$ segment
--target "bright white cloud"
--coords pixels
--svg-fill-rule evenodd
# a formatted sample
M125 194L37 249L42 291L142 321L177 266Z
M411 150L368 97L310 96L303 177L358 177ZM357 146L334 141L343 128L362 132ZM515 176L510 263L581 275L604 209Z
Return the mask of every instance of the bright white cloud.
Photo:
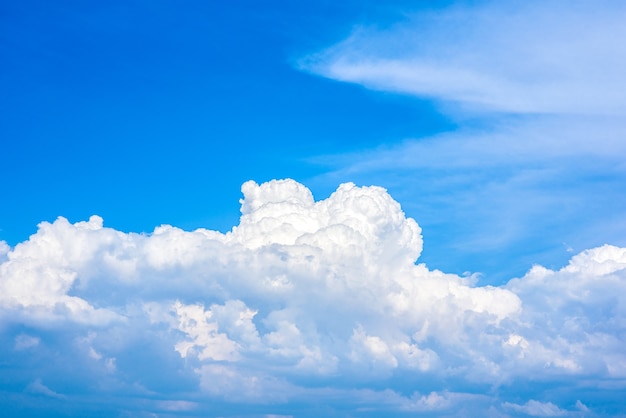
M218 361L225 360L233 361L238 358L239 345L234 341L229 339L226 334L218 332L218 324L213 321L213 309L207 311L200 305L184 305L177 301L173 306L173 310L176 314L177 322L176 328L188 336L187 339L176 344L175 349L183 357L194 354L201 360L209 359ZM248 310L243 314L250 318L255 314Z
M46 341L36 334L51 327L61 334L74 334L71 351L79 354L92 373L122 391L128 376L135 376L135 384L150 385L151 374L128 359L137 343L148 356L166 356L170 373L210 396L225 402L280 403L313 395L306 383L310 379L341 391L344 385L385 382L395 388L397 376L414 385L424 378L453 385L511 385L528 379L550 381L593 376L597 379L626 379L626 358L622 351L626 312L626 249L610 246L598 247L573 257L570 264L557 272L538 266L524 276L500 287L475 286L473 278L442 273L414 263L422 250L421 230L414 220L406 218L400 207L382 188L343 184L329 198L315 203L308 188L289 179L260 184L244 183L241 223L226 234L202 229L190 232L162 225L151 234L126 234L103 226L100 217L73 224L62 218L52 223L42 223L34 236L12 249L0 267L0 303L3 325L28 324L32 331L14 335L14 355L24 351L62 349L64 341ZM397 409L446 410L471 401L436 390L437 384L426 394L395 404ZM44 391L42 384L31 384L30 390Z

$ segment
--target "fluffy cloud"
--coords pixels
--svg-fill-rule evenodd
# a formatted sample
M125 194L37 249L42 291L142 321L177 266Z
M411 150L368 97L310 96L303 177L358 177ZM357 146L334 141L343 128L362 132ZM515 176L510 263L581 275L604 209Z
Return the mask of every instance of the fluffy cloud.
M396 393L410 391L412 398L393 395L396 410L450 410L470 401L491 408L501 408L497 402L461 393L488 387L505 389L533 381L553 382L585 377L585 391L603 379L626 379L626 358L622 352L626 312L626 249L606 245L577 255L564 268L555 272L536 265L528 274L503 286L477 286L475 277L446 274L416 263L422 249L421 229L382 188L343 184L329 198L316 202L308 189L292 180L275 180L264 184L244 183L241 223L226 234L203 229L188 232L171 226L159 226L150 234L123 233L104 226L99 216L73 224L62 218L40 224L38 232L9 251L0 267L0 319L4 336L14 342L2 352L9 361L23 361L20 373L10 377L22 381L27 393L70 394L84 381L91 381L90 390L116 396L127 391L139 397L160 393L165 403L197 407L201 396L227 403L284 404L294 400L307 403L322 395L317 387L346 394L355 387L388 388ZM60 364L38 370L34 359L80 359L63 382L54 378ZM561 411L556 404L533 404L508 406L502 410L538 409ZM172 387L184 388L184 399L171 399Z

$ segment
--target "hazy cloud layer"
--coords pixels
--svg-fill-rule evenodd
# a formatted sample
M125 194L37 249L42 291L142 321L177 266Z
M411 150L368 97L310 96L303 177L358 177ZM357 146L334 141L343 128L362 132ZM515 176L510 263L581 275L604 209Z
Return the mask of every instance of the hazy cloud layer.
M189 411L220 416L219 405L280 415L289 404L307 406L287 414L307 415L322 402L331 412L341 404L372 410L372 414L436 411L441 415L481 410L492 415L579 416L583 412L602 414L614 412L626 379L626 357L623 351L626 322L626 249L607 245L577 254L566 267L556 271L537 266L523 276L498 287L476 285L476 277L446 274L415 263L422 250L421 229L382 188L343 184L327 199L315 202L308 188L289 179L262 184L244 183L241 223L226 234L204 229L188 232L164 224L149 234L125 233L104 227L98 216L73 224L62 218L40 224L37 234L8 251L0 269L0 313L3 360L14 366L1 377L3 400L30 403L35 396L57 405L97 396L109 400L108 409L162 413ZM560 388L542 392L542 385L553 384Z

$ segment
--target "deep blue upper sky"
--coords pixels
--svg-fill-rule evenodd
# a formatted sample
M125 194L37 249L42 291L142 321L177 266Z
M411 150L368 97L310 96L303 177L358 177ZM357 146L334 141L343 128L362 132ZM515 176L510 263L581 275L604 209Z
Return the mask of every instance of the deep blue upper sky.
M41 220L52 220L61 215L77 222L97 212L109 226L134 231L149 231L163 222L187 228L206 227L227 230L238 221L239 186L245 181L292 177L302 181L322 169L304 162L306 157L374 146L386 140L444 129L448 125L427 103L400 97L374 94L362 88L314 77L295 70L290 61L349 33L351 22L383 8L360 2L338 5L333 2L193 2L181 8L177 2L54 2L8 2L2 7L1 126L3 141L0 169L6 185L0 215L0 238L14 244L27 238ZM330 185L320 193L330 192L337 185Z

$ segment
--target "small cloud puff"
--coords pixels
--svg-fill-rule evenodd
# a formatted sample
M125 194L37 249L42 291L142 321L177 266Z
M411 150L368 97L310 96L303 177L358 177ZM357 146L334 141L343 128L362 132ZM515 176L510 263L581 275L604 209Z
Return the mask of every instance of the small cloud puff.
M541 402L534 400L530 400L522 405L511 403L504 403L503 406L508 409L516 411L521 412L530 416L543 417L548 417L563 416L567 415L567 411L561 409L553 403L549 402Z
M26 391L36 395L59 399L64 399L67 397L52 390L48 387L42 383L41 379L37 379L31 383L27 386Z
M47 342L62 352L64 341L76 341L68 353L81 352L88 368L122 393L129 384L138 388L153 385L141 362L128 361L128 350L141 346L146 358L160 358L173 378L223 402L279 403L314 395L316 389L307 387L308 380L339 390L339 386L422 384L424 377L439 383L403 406L421 410L447 410L463 402L464 396L438 391L437 385L510 385L519 380L566 380L576 375L626 378L625 358L619 340L626 326L622 320L626 303L625 250L607 245L574 256L570 264L557 272L536 266L525 276L502 286L475 286L471 279L428 269L424 264L415 264L422 249L421 231L384 189L343 184L329 198L316 202L308 188L292 180L275 180L264 184L244 183L241 223L226 234L204 229L187 232L171 226L160 226L151 234L124 233L104 226L100 217L72 224L63 218L40 224L38 232L9 252L0 267L0 322L10 325L25 324L32 330L14 335L14 352L39 349L41 330L50 329L69 337ZM558 406L530 403L506 408L532 411L559 411Z
M39 338L31 336L25 334L21 334L15 337L15 342L14 349L19 351L24 350L38 346L40 342Z

